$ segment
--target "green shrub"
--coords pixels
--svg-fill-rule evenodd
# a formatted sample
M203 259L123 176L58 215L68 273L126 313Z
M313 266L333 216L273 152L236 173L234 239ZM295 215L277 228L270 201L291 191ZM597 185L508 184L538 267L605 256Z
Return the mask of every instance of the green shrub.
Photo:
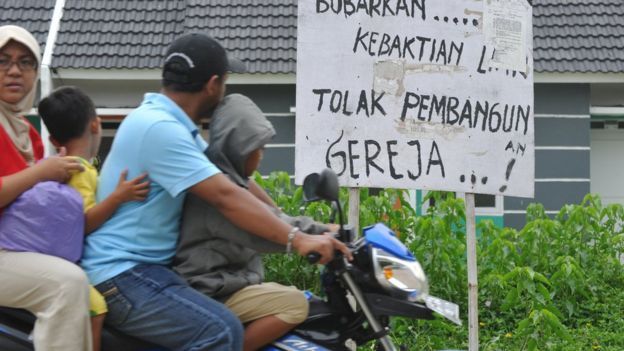
M479 223L480 237L478 243L480 343L483 350L624 350L624 319L621 314L624 303L624 267L621 261L624 250L624 208L619 205L603 206L597 195L587 195L581 204L565 206L551 219L540 204L532 204L527 209L527 224L520 230L496 227L490 220ZM467 286L464 202L450 193L430 192L425 200L433 199L434 204L421 216L417 216L404 191L387 189L372 197L366 188L360 191L360 222L362 226L383 221L394 230L421 262L429 278L431 294L459 303L464 323L461 328L443 320L421 321L399 318L393 319L393 339L410 349L432 350L446 348L467 349ZM326 222L332 209L324 203L303 204L301 189L295 187L286 173L273 173L267 179L255 178L287 213L308 215ZM267 279L318 291L318 268L308 264L299 258L282 255L266 256ZM341 189L342 204L347 204L347 190Z

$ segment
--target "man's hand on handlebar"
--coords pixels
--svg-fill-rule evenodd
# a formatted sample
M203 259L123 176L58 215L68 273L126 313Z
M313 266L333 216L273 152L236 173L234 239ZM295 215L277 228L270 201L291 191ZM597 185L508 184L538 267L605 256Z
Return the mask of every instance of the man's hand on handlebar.
M296 236L293 239L293 248L302 256L306 256L311 253L315 252L321 255L319 262L321 264L325 264L333 259L335 251L340 251L350 262L353 258L352 255L348 247L340 241L329 235L311 235L301 232L297 232Z

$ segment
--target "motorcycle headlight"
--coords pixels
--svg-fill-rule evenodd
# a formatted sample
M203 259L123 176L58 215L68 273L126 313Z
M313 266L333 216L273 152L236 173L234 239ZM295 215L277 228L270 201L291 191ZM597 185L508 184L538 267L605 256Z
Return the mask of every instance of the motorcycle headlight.
M379 248L372 248L372 259L376 278L383 288L394 294L412 301L422 300L428 293L428 284L426 276L421 266L417 260L410 261L399 258Z

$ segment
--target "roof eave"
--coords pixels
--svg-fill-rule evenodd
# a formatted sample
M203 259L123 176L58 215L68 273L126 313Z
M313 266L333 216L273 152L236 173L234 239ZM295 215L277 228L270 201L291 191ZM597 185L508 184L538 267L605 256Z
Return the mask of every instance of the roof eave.
M565 72L561 73L557 72L534 72L534 83L562 83L566 84L583 83L587 84L600 83L624 83L624 72L600 73L578 72Z
M161 69L59 69L55 70L55 76L63 79L90 80L160 80ZM624 72L612 73L548 72L534 72L534 83L564 83L568 84L581 83L624 83ZM249 84L296 84L296 75L293 73L249 73L239 74L233 73L229 75L228 84L242 85Z
M161 79L161 69L84 69L56 68L54 77L66 80L147 80L152 81ZM242 73L244 74L231 73L228 77L228 84L244 85L245 84L296 84L295 73Z

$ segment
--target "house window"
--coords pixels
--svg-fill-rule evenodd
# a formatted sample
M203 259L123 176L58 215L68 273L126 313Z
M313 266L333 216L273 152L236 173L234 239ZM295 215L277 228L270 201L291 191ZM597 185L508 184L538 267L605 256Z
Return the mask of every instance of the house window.
M591 129L606 129L611 130L620 129L624 129L624 121L618 120L592 120L590 123Z
M496 206L496 196L494 195L479 194L475 194L475 207L480 208L495 208Z
M122 121L133 109L117 108L119 109L109 108L98 108L96 111L102 122L102 138L98 155L100 162L104 161L110 150L114 137L119 126Z
M114 121L106 120L104 116L101 116L103 120L102 123L102 138L99 151L98 152L98 158L102 161L105 159L109 152L116 132L121 122L121 120Z

